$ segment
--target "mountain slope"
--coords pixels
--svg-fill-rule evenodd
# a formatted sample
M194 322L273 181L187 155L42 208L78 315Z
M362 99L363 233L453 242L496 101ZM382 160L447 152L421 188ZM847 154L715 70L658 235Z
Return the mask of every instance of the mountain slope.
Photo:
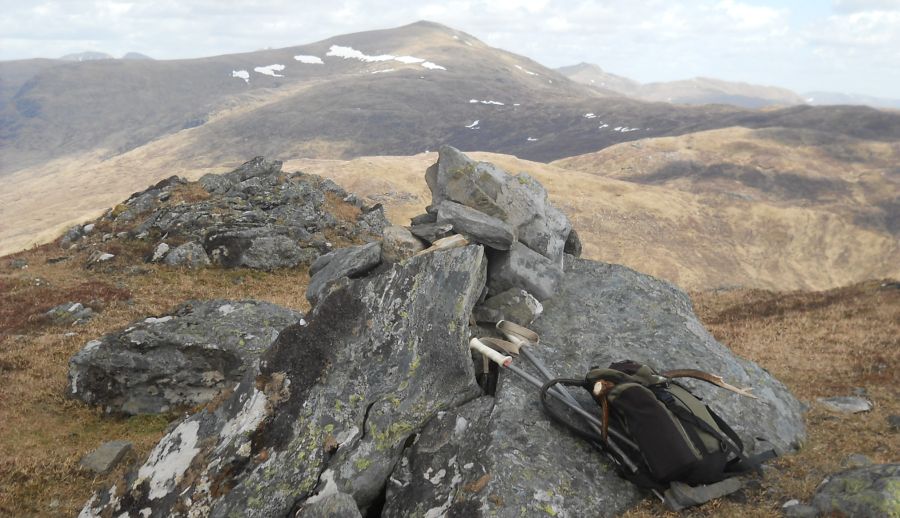
M633 80L607 72L595 64L581 63L573 66L561 67L556 70L574 81L594 87L610 90L626 96L650 102L663 102L692 105L713 104L724 104L753 109L771 106L791 106L805 103L804 99L796 93L782 88L699 77L691 79L643 84Z
M839 124L830 108L757 112L722 106L675 106L663 103L647 103L610 95L574 82L522 56L492 48L464 33L425 21L399 28L347 35L297 47L191 60L107 60L58 64L37 71L21 84L0 112L0 150L4 154L0 175L59 158L90 152L105 159L193 128L203 128L209 138L198 138L193 158L208 158L215 164L261 154L283 158L299 152L320 157L345 158L374 154L411 154L450 144L465 150L497 151L543 161L581 154L622 142L734 125L811 127L836 133L887 139L900 135L900 114L884 114L858 107L841 116L855 121ZM0 63L0 75L18 64Z

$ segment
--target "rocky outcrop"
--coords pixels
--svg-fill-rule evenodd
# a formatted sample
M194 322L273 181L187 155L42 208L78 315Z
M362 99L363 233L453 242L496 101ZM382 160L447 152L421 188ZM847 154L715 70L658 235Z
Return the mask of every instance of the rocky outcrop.
M502 370L495 390L484 392L475 383L475 365L467 347L470 337L491 334L493 326L482 328L472 321L491 323L499 316L530 325L542 338L531 351L559 376L579 377L590 367L628 358L661 369L696 368L723 375L731 384L753 386L759 401L697 383L685 382L733 426L750 452L773 446L782 453L794 449L805 438L800 404L783 385L756 364L737 357L702 328L685 293L662 281L619 266L554 255L553 250L580 247L577 237L559 227L554 211L543 207L543 229L555 229L549 238L527 222L516 222L522 207L536 207L541 189L487 164L475 164L451 148L443 148L439 163L428 172L437 207L453 202L508 224L514 236L507 250L487 246L461 246L385 261L385 244L378 242L337 250L313 260L308 297L314 306L306 320L283 330L274 345L250 366L232 393L173 427L141 467L90 501L82 515L205 516L309 516L348 511L349 497L362 515L407 516L610 516L622 513L645 495L623 479L596 449L546 417L534 387ZM413 226L441 224L441 209L434 207ZM507 197L519 185L530 203ZM476 244L488 234L480 228L467 234ZM597 408L584 391L577 395L588 408Z
M90 342L70 360L68 395L104 409L107 413L150 414L205 403L242 379L244 373L253 366L258 356L272 344L283 328L300 320L303 314L265 302L212 300L186 302L169 315L148 318L133 323L125 329Z
M146 243L148 261L194 268L211 264L227 267L244 267L267 270L308 264L317 257L339 245L368 242L378 239L387 222L381 205L368 206L330 180L298 172L287 174L281 171L281 161L269 162L258 156L229 173L219 175L207 174L195 183L172 177L132 196L99 219L96 224L108 238ZM60 241L62 247L95 245L85 225L73 227Z
M824 516L849 516L863 518L900 517L900 464L890 464L876 465L848 470L831 476L820 486L811 504Z
M504 370L494 398L486 398L436 418L424 430L392 477L385 514L389 516L437 515L482 516L616 516L642 498L642 493L619 476L598 451L550 421L541 408L536 388ZM692 311L688 297L669 284L623 267L569 258L558 296L544 302L544 313L531 325L541 336L542 345L531 350L558 376L579 377L591 366L629 358L664 369L691 366L724 375L730 381L755 387L759 402L712 387L690 384L741 436L750 450L774 446L781 452L793 450L805 436L800 404L782 384L754 363L736 357L705 331ZM519 366L536 374L522 357ZM589 399L584 399L586 408L596 407ZM757 443L756 437L765 437L770 443Z
M484 285L486 265L481 247L471 246L416 257L366 278L342 281L313 308L305 323L288 327L261 359L258 369L248 374L228 399L181 422L161 440L144 464L123 481L92 499L81 513L85 516L130 514L148 516L198 515L285 516L339 492L350 494L362 510L377 500L412 436L432 417L479 395L468 347L468 317Z

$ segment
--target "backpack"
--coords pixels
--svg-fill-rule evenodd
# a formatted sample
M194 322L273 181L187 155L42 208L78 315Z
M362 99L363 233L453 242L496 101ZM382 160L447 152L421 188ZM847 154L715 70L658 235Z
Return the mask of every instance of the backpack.
M629 360L611 364L608 368L592 367L583 380L553 379L541 388L541 401L548 414L609 454L625 478L644 488L663 491L674 481L690 485L712 484L752 470L760 471L759 460L775 456L773 451L751 458L744 454L742 441L727 423L686 387L644 365ZM585 387L601 407L603 427L600 434L575 425L569 417L548 401L548 391L556 384ZM608 446L607 427L615 428L618 437L624 437L614 449Z

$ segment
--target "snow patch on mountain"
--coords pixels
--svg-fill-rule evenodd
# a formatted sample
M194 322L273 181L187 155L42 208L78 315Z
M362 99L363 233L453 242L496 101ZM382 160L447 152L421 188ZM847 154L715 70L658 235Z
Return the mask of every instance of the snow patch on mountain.
M255 67L254 71L261 74L266 75L273 77L285 77L281 74L276 73L282 71L286 68L284 64L274 64L262 67Z
M295 60L305 64L324 64L323 60L317 56L307 55L295 55L294 58Z
M480 121L481 120L475 120L474 122L469 125L465 126L466 128L471 129L479 129L478 125Z
M519 65L515 65L516 68L529 75L536 76L540 75L539 74L532 72L524 68Z
M405 64L419 64L426 69L437 70L446 70L446 68L421 58L406 55L402 56L395 56L390 54L374 55L368 55L352 47L335 45L332 45L325 56L338 57L345 59L356 59L368 63L391 61L395 61Z
M506 105L502 102L500 102L492 100L486 100L470 99L469 102L471 104L477 104L477 103L489 105L494 105L502 106Z
M242 79L247 83L249 83L249 72L246 70L233 70L232 73L232 77L234 78L238 78Z

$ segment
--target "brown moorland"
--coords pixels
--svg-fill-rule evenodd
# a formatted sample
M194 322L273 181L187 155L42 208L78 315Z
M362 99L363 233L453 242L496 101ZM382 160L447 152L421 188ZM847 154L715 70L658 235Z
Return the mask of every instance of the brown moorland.
M0 516L73 516L95 488L108 484L124 467L106 477L93 477L79 470L77 459L106 440L121 439L133 441L137 449L129 461L141 459L179 414L124 418L108 417L64 396L68 359L88 341L146 316L166 314L177 302L193 298L262 299L299 310L309 309L303 295L309 277L304 268L267 273L247 270L210 269L190 271L145 264L122 249L119 263L86 269L87 252L62 251L53 243L3 258L0 269L0 374L4 380L0 389ZM889 428L886 417L900 413L897 387L900 364L900 291L896 284L872 281L823 292L776 292L757 290L707 291L692 294L698 314L716 337L741 355L761 363L811 406L807 418L809 437L801 453L774 461L775 469L736 498L713 502L689 513L693 516L780 516L780 504L791 498L808 499L823 476L841 468L841 461L852 453L863 453L877 462L898 461L900 434ZM40 315L56 303L77 299L88 300L102 311L85 326L63 327L45 322ZM862 389L876 405L871 413L848 416L830 414L814 401L818 397L850 394ZM632 518L668 516L661 506L649 500L626 515ZM27 269L13 267L14 259L28 261Z

